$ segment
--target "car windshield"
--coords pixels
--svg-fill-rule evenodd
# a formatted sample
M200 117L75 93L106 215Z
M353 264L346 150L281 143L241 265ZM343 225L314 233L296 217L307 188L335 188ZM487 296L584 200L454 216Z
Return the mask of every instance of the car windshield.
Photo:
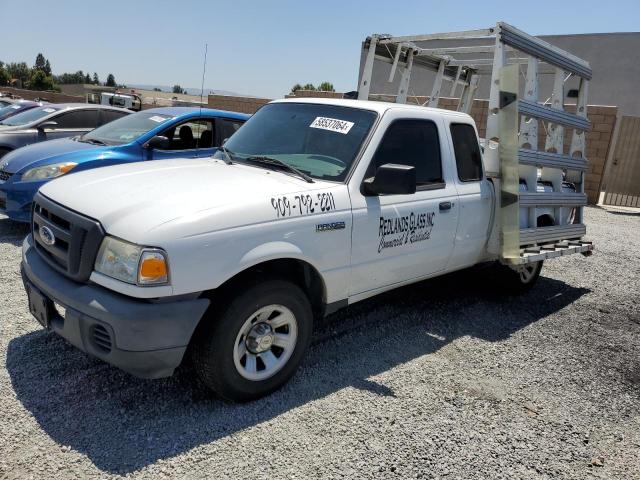
M61 109L50 106L44 106L35 108L19 113L4 120L0 123L0 125L13 126L19 126L28 124L46 116Z
M0 120L1 120L15 114L17 113L15 112L25 108L27 108L19 104L12 104L2 107L0 105Z
M144 134L174 117L168 115L149 112L139 112L134 114L128 115L108 123L80 137L80 141L93 141L103 143L109 145L119 145L132 142Z
M251 157L275 159L297 169L314 178L333 181L343 181L376 119L376 112L339 106L304 103L275 103L264 106L250 119L225 143L226 151L237 161L251 161ZM225 152L217 151L213 158L225 159Z

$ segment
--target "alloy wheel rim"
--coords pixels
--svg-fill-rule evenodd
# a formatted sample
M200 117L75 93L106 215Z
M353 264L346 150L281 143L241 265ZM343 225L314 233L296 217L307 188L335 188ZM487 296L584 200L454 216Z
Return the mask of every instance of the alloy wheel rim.
M529 283L532 279L534 277L537 265L538 264L533 264L529 265L524 265L520 272L520 278L523 283Z
M292 311L285 306L273 304L260 308L247 318L237 335L234 346L233 357L235 368L242 377L254 381L266 380L280 371L287 363L295 348L298 332L297 321Z

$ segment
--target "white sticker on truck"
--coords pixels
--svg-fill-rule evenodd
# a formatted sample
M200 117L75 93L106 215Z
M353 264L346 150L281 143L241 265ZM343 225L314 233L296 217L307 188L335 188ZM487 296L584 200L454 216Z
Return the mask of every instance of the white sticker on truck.
M347 134L354 125L354 123L342 120L325 117L316 117L314 121L310 125L311 128L315 128L327 130L343 134Z

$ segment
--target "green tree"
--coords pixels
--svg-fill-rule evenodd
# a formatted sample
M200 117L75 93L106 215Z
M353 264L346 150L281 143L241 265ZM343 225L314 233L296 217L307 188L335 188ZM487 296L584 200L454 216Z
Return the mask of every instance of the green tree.
M98 85L100 84L99 78L97 73L95 72L94 71L92 81L93 79L93 84Z
M333 84L329 82L325 81L326 82L322 82L318 87L318 90L321 91L331 92L335 92L335 90Z
M11 79L7 70L4 63L0 60L0 86L4 86L8 85Z
M8 64L6 68L8 73L12 79L16 79L20 80L24 85L29 81L31 75L31 71L26 62L22 62L18 63L13 62Z
M91 77L88 72L87 72L84 77L84 83L86 84L90 84L91 82Z
M154 86L153 91L157 92L161 92L163 90L159 89L161 88L155 87Z
M291 91L292 93L302 89L304 87L298 83L296 83L291 89Z
M29 88L33 90L53 90L54 86L54 82L52 76L47 76L43 70L34 68L30 79Z
M313 84L309 83L307 83L301 88L304 90L310 90L315 91L316 89L316 88Z
M116 87L116 83L115 78L113 74L109 73L106 81L105 86L112 87Z
M50 76L52 75L52 71L50 63L48 59L47 59L45 63L44 70L43 69L44 73L48 76Z
M34 67L35 69L44 71L46 63L46 59L42 53L38 53L35 62Z
M177 94L181 94L185 93L185 92L180 85L177 84L173 86L172 93Z

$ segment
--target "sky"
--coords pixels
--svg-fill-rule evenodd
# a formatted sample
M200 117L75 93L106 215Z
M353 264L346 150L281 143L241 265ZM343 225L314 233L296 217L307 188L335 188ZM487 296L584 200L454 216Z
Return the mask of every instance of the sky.
M1 32L0 61L25 61L32 66L39 51L50 60L54 74L79 71L97 72L104 82L108 73L113 73L118 83L131 84L180 85L184 87L199 87L201 83L205 44L209 44L205 87L270 98L281 98L296 84L331 82L337 91L356 90L361 42L371 33L390 33L396 35L420 34L486 28L501 19L533 35L640 31L640 0L614 0L615 8L603 6L608 2L587 0L485 1L449 0L325 1L317 2L227 0L151 0L95 2L68 0L61 2L0 0Z

